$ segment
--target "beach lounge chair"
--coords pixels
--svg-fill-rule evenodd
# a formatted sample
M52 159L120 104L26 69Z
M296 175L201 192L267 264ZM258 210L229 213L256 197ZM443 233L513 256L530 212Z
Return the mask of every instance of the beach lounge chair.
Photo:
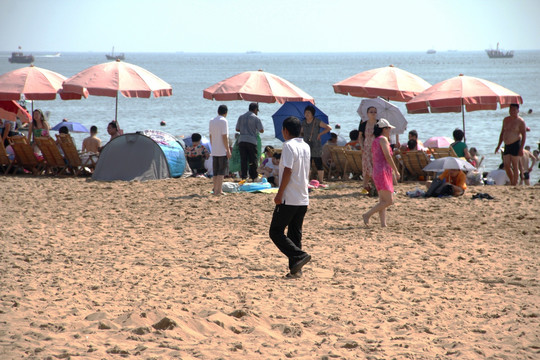
M429 150L435 159L446 157L457 157L457 155L452 147L448 147L450 148L429 148Z
M333 146L329 148L332 161L334 167L331 170L329 177L333 175L339 177L343 180L348 180L347 165L348 162L344 152L346 148L342 146Z
M68 168L72 171L74 175L78 175L83 170L86 168L92 172L95 168L97 161L97 156L93 155L90 155L83 161L80 154L76 148L76 147L70 134L57 134L56 136L59 143L64 153L64 157L65 157L68 163Z
M352 179L359 179L362 174L362 150L344 150L344 153L347 160L347 172L352 175Z
M57 175L61 174L66 171L67 166L66 162L62 156L55 141L50 137L36 137L35 140L37 145L41 151L44 159L45 172L53 175Z
M15 136L7 138L12 147L15 154L15 161L14 165L18 168L26 170L31 172L35 175L42 173L44 168L44 164L43 160L40 160L35 156L33 148L28 141L27 136Z
M11 160L8 155L5 147L3 141L0 141L0 169L5 173L3 174L7 175L13 166L13 162Z
M401 154L401 159L403 163L404 170L406 170L408 180L418 180L427 179L430 174L426 172L422 169L429 164L429 157L422 151L408 151ZM401 178L404 179L404 177Z

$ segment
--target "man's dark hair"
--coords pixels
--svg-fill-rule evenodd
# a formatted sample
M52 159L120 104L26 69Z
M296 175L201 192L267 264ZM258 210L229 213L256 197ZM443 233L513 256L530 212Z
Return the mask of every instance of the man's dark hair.
M69 130L68 127L64 126L61 126L59 130L59 133L64 134L69 134Z
M462 141L464 137L464 132L460 129L455 129L453 132L453 137L455 141Z
M92 127L91 125L90 132L93 133L97 133L98 131L97 126L93 125Z
M333 139L337 139L338 137L338 135L336 133L332 132L330 134L330 138Z
M249 107L249 111L254 112L259 110L259 107L257 103L250 103Z
M117 123L114 119L113 121L111 121L108 125L115 129L116 130L118 130Z
M293 116L290 116L283 121L282 128L286 129L291 136L295 138L300 136L301 130L301 123L299 119Z
M197 133L193 133L191 136L191 138L192 142L196 142L201 141L201 137L202 138L201 134Z
M228 109L226 105L220 105L218 108L218 115L222 115L222 116L227 114L228 113Z
M412 139L407 142L407 146L409 150L416 150L417 148L417 141L414 139Z
M358 140L359 136L359 131L357 130L352 130L349 134L350 139L353 141L354 141Z
M418 134L416 130L411 130L410 132L409 130L409 135L411 135L415 137L417 140L418 138Z
M276 152L276 153L273 154L273 158L278 159L278 161L281 157L281 153Z
M510 108L514 107L518 109L518 111L520 107L519 104L512 104L511 103Z
M305 111L309 111L312 115L314 118L315 114L315 107L312 105L307 105L304 110L304 112L305 114Z

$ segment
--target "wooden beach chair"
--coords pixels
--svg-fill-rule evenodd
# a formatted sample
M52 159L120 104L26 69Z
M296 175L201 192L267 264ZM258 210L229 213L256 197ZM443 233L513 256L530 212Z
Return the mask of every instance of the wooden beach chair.
M429 173L426 172L422 169L429 164L429 157L422 151L408 151L401 154L401 158L403 163L404 168L407 172L407 180L417 180L426 179L429 177Z
M83 162L70 134L57 134L56 136L59 143L64 153L64 155L68 163L68 168L72 171L74 175L79 175L86 167L92 172L95 168L95 166L97 161L95 156L90 156Z
M53 175L57 175L61 174L66 171L67 165L59 150L57 145L52 138L47 136L48 137L36 137L35 140L37 145L41 151L44 159L45 172Z
M10 159L8 155L5 147L3 141L0 141L0 168L3 172L6 176L7 175L13 166L13 162Z
M44 168L44 164L43 160L38 160L35 155L32 145L30 145L26 136L15 136L7 138L12 147L15 154L15 162L14 166L32 172L32 174L37 175L42 173Z
M359 179L362 174L362 150L343 150L344 154L347 160L347 170L349 174L352 174L352 179Z
M333 146L329 148L332 161L334 167L331 170L331 174L329 174L330 178L332 174L339 177L343 180L348 180L348 176L347 169L348 162L345 153L346 147L340 146Z
M452 147L448 147L450 148L429 148L429 150L435 159L446 157L457 157L457 155Z

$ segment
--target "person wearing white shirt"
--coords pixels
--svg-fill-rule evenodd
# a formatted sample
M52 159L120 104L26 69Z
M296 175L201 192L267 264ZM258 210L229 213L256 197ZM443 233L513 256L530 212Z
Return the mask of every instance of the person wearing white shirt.
M302 267L311 260L311 256L302 249L302 228L304 219L309 203L308 185L311 154L309 145L300 137L301 129L301 123L299 119L291 116L284 120L282 127L282 133L285 140L283 144L279 166L279 188L274 200L276 205L274 210L269 232L270 238L282 253L288 257L289 273L285 276L295 278L300 276ZM284 230L288 228L286 236Z
M231 156L231 152L228 142L228 123L226 118L228 111L227 105L220 105L218 108L218 116L211 120L209 124L209 131L211 147L211 153L213 160L213 195L223 195L222 186L224 177L228 170L228 162Z

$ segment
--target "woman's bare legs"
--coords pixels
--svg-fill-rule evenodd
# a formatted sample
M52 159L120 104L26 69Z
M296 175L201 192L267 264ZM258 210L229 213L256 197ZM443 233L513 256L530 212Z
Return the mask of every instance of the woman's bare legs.
M393 195L391 191L385 190L378 190L379 202L372 208L362 216L364 222L366 226L369 224L369 220L372 215L378 212L380 219L382 227L386 227L386 209L393 204Z
M318 170L317 173L318 180L320 184L322 184L324 179L324 170Z
M370 184L371 178L370 176L366 174L365 177L363 174L363 187L364 189L368 189L370 188Z

